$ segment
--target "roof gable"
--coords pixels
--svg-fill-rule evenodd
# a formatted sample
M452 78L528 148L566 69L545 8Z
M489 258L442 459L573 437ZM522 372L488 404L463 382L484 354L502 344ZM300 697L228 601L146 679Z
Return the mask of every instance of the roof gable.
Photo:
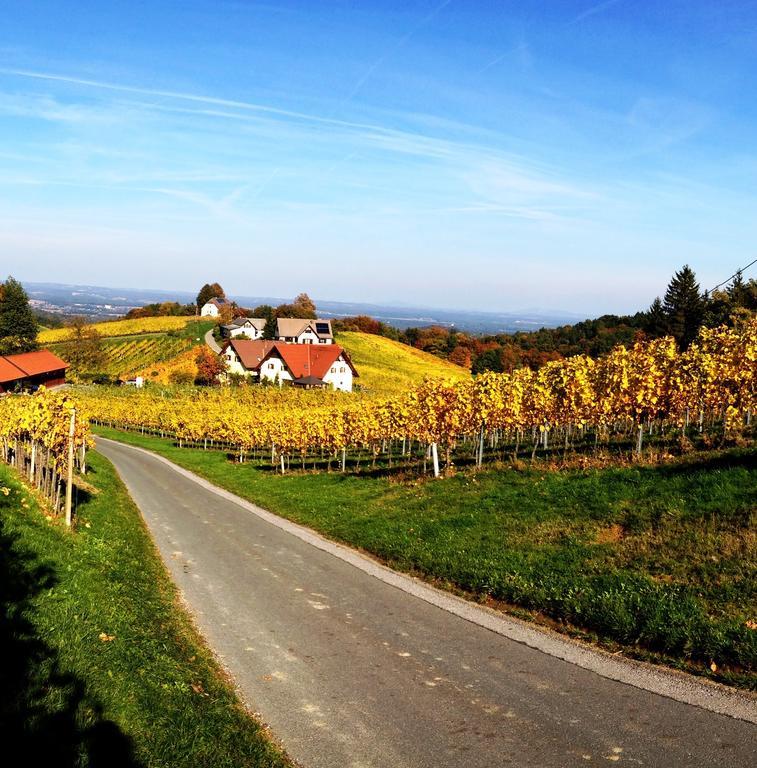
M228 344L236 354L244 367L249 370L258 370L261 364L276 347L276 343L272 341L262 340L249 340L233 338Z
M310 321L297 318L278 318L276 322L277 324L277 335L285 337L296 337L306 330L310 322Z
M356 372L344 350L339 345L287 344L278 344L276 349L294 378L298 379L313 376L322 379L328 372L331 366L342 356L355 374Z

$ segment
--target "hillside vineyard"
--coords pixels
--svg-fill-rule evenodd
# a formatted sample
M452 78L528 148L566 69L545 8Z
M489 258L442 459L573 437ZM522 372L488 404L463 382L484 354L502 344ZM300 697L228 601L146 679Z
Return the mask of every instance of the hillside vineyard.
M665 437L686 429L702 435L718 433L732 436L750 425L757 398L757 318L735 328L703 329L688 351L679 353L672 337L640 342L629 349L620 347L596 361L583 355L547 364L537 371L521 369L509 374L486 373L472 380L452 382L428 380L399 397L374 399L329 392L305 392L259 388L231 388L137 391L95 388L76 392L76 398L97 423L176 438L181 444L231 448L240 459L269 457L284 472L292 460L304 463L307 457L337 458L345 470L348 458L358 463L367 456L374 463L379 456L416 458L429 458L438 474L438 451L442 451L449 468L456 453L473 455L478 465L530 447L533 456L540 450L631 441L640 454L646 436Z

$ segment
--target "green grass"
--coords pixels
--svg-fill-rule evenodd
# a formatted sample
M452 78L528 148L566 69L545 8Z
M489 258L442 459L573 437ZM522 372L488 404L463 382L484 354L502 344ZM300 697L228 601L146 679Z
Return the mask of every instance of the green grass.
M170 441L98 428L99 433L154 450L228 490L336 539L373 553L398 569L413 572L481 599L503 601L507 608L524 609L562 629L586 631L591 638L618 644L635 655L648 655L741 685L755 687L754 669L757 662L757 632L745 623L757 620L757 451L741 449L702 454L664 465L561 471L504 469L465 473L441 481L399 480L377 474L274 474L264 465L230 463L225 453L175 447Z
M355 383L369 393L398 394L407 390L410 386L420 383L424 377L459 379L470 377L467 370L420 350L380 336L357 332L340 332L335 341L348 351L359 375Z
M287 764L243 708L177 600L177 595L136 509L109 463L96 453L90 456L92 492L79 491L78 528L74 533L64 529L58 520L43 515L29 492L9 469L0 465L0 596L4 619L0 629L1 672L0 733L6 754L18 754L25 765L211 767L266 766L283 768Z

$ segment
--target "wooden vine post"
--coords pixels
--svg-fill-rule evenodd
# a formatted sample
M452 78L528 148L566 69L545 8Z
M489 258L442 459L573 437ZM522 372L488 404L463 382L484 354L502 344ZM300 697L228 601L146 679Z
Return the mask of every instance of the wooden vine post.
M68 442L67 482L66 488L65 507L65 522L68 527L71 527L72 513L73 470L74 456L74 440L76 420L76 409L72 408L71 412Z

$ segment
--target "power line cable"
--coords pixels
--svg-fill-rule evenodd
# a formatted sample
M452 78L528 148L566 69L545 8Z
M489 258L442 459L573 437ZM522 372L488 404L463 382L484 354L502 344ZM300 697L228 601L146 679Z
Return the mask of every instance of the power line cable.
M757 259L755 259L745 266L739 269L732 275L725 280L713 287L708 293L712 293L720 287L728 283L739 274L742 274L748 269L755 264L757 264Z

